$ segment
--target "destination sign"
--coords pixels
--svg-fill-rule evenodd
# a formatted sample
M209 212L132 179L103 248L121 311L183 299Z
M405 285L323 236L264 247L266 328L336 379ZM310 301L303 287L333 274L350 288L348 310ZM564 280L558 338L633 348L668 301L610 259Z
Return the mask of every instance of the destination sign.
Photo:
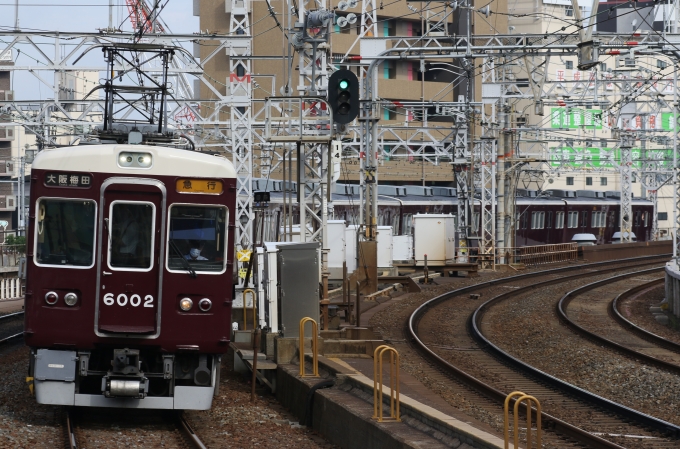
M51 172L45 174L44 181L45 185L49 187L64 187L85 188L89 188L92 183L92 175L80 173L67 173Z
M220 194L223 190L223 186L222 181L209 179L179 179L176 183L176 188L178 192L183 193L215 194Z

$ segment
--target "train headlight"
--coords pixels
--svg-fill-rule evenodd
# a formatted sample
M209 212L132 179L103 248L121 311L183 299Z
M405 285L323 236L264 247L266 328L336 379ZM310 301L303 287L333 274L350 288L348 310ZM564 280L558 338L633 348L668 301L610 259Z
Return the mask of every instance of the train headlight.
M59 297L57 293L53 291L51 291L45 294L45 301L50 305L54 305L58 301Z
M123 168L147 168L151 167L153 160L151 153L141 152L121 152L118 156L118 165Z
M212 303L208 298L204 298L199 301L198 306L201 311L206 312L210 310L212 305Z
M183 298L180 302L180 306L181 310L185 311L189 311L192 307L193 305L193 301L189 298Z
M145 167L143 168L149 167L151 166L152 158L150 154L146 153L142 153L137 156L137 164L141 167Z
M133 155L130 153L126 152L122 152L119 156L118 161L120 166L123 167L128 167L132 165L134 160Z
M69 306L74 306L77 302L78 298L76 294L72 292L68 292L64 297L64 302Z

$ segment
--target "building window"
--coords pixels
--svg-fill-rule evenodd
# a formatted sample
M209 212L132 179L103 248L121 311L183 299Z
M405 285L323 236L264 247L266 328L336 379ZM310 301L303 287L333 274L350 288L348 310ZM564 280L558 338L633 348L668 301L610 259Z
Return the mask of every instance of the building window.
M668 218L668 213L666 212L658 212L658 221L666 221Z
M574 184L574 177L567 177L566 180L566 184L570 186L573 186Z
M588 186L592 186L593 184L593 182L592 177L586 177L586 185Z
M643 215L644 226L645 228L649 226L649 212L644 212Z
M565 6L565 16L569 17L573 17L574 15L574 13L573 6Z
M532 212L532 216L531 229L543 229L544 227L545 212L541 211L539 212Z
M569 70L573 69L573 61L565 61L565 67L568 71Z
M605 177L601 177L600 180L600 185L603 186L607 186L607 178Z
M553 211L549 211L547 217L546 228L550 229L552 226Z
M607 148L607 139L600 139L600 147L603 148Z
M569 212L568 215L568 228L577 228L578 226L578 212Z
M587 227L588 219L588 212L586 211L584 211L582 215L582 227Z
M396 20L388 20L384 22L384 35L385 37L392 36L396 36Z
M385 107L383 108L384 114L384 120L395 120L397 119L397 115L396 106L391 106L393 107Z
M386 61L383 63L384 67L384 78L387 79L396 79L396 61Z
M527 227L527 213L522 213L520 218L521 224L521 229L526 229Z
M667 62L663 60L657 59L657 68L661 69L665 69L667 66Z
M641 213L639 210L635 212L634 219L634 226L639 226L640 224L640 217Z
M556 216L555 227L557 229L563 229L564 227L564 212L556 212Z

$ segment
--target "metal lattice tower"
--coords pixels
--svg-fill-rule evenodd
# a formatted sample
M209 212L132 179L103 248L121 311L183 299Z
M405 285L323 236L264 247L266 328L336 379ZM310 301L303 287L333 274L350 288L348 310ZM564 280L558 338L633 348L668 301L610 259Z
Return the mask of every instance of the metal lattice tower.
M297 157L298 187L300 219L300 241L318 241L324 243L323 248L328 248L324 241L326 236L327 208L327 189L328 157L329 149L327 144L311 143L301 143L298 147ZM322 44L305 44L299 50L299 79L297 89L302 96L325 96L328 84L330 45ZM308 0L299 2L298 19L300 23L305 23L305 16L314 10L321 11L326 10L326 0ZM305 106L304 115L309 116L319 117L328 115L328 111L322 108L322 104L311 99Z
M621 179L621 195L620 218L620 222L621 242L632 242L632 178L633 174L632 167L632 151L635 141L635 137L633 133L623 132L620 137L621 164L619 168Z
M251 59L252 39L243 40L230 42L228 47L230 72L227 90L228 102L230 113L230 149L238 179L237 184L237 203L235 221L236 231L235 242L237 251L241 250L252 249L253 239L252 176L253 171L251 102L252 98L251 67ZM249 15L250 5L250 0L226 0L231 2L230 27L230 34L249 37L251 32Z

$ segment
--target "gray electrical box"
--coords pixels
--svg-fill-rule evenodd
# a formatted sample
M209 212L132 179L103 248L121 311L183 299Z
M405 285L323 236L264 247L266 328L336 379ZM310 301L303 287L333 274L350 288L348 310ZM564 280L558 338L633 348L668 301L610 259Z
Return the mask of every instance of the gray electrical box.
M299 324L302 318L309 317L315 320L319 324L320 265L319 242L311 243L295 243L279 247L277 259L279 286L279 314L281 327L284 337L299 337ZM306 324L305 336L311 336L311 325Z

